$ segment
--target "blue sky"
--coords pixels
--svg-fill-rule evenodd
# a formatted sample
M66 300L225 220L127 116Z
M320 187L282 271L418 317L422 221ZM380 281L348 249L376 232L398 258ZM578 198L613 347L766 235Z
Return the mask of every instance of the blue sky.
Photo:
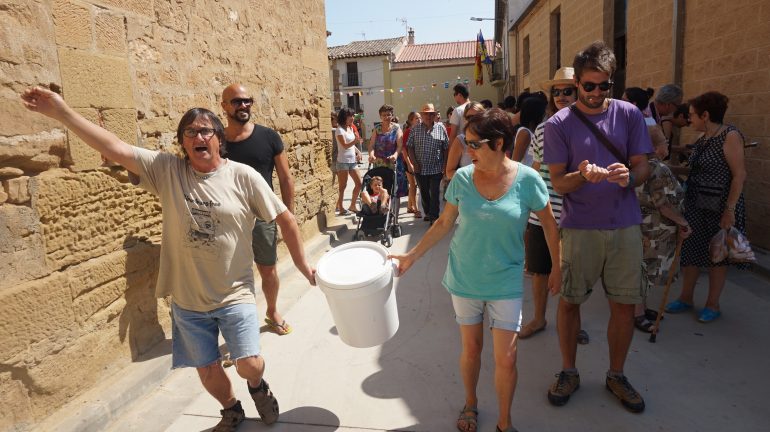
M368 40L398 37L406 35L405 24L400 20L405 19L408 26L415 29L415 43L449 42L475 39L478 31L482 30L485 39L490 40L494 37L494 20L471 21L470 17L494 18L494 0L393 0L377 1L325 0L327 29L333 33L327 40L328 46L343 45L356 40Z

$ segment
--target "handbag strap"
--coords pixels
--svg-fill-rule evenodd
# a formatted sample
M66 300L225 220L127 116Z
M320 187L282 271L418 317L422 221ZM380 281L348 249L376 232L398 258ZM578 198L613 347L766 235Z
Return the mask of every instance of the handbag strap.
M612 143L607 136L578 109L575 104L571 104L569 109L573 113L581 120L596 137L617 160L630 168L630 163L622 156L620 152Z

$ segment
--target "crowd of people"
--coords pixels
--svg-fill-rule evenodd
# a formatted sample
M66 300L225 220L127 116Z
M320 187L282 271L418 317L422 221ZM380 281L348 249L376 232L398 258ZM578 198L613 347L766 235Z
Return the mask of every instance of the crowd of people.
M610 310L607 337L610 358L604 384L630 412L642 412L646 405L623 371L634 331L655 332L656 311L645 306L650 291L664 282L681 251L682 290L664 309L668 314L695 310L693 296L700 268L708 268L708 296L696 319L706 324L721 317L720 298L729 266L746 267L727 258L715 262L709 252L709 240L722 230L734 228L745 236L746 211L742 190L746 174L742 132L724 122L729 98L715 91L706 92L683 103L682 89L670 83L657 90L627 87L621 100L609 98L617 65L613 52L602 42L594 42L576 55L572 67L561 67L539 92L508 96L497 108L489 101L472 101L467 87L459 83L453 89L455 103L444 125L433 103L425 103L400 126L391 105L383 105L365 148L352 110L344 108L332 115L334 146L332 165L340 188L335 207L337 214L398 212L400 199L407 196L406 212L430 224L426 233L409 252L394 255L401 276L444 237L452 235L443 283L451 297L461 340L460 369L466 398L455 425L462 432L476 431L479 411L477 393L484 333L483 321L486 314L493 338L495 387L498 400L497 432L515 431L510 413L516 387L518 342L545 329L548 295L559 295L556 315L561 367L547 393L551 405L564 406L580 386L576 345L589 343L589 334L582 329L581 308L600 279ZM172 367L195 367L204 388L222 404L222 419L214 431L234 431L246 416L223 368L217 338L222 332L239 376L243 377L263 423L275 423L279 414L278 401L264 378L265 362L261 355L252 263L257 266L267 304L265 323L282 336L293 330L277 309L279 282L276 270L278 228L298 270L314 285L316 272L305 259L299 229L293 216L294 186L281 138L274 130L250 122L254 99L244 85L232 84L223 90L221 104L228 126L209 110L194 107L182 116L176 133L184 158L130 145L71 109L58 94L43 88L30 88L21 95L25 107L59 121L95 150L126 168L140 187L158 196L163 208L163 229L158 294L172 296ZM690 171L683 185L665 162L673 150L680 154L684 146L671 146L676 129L688 125L701 134L686 157ZM365 162L395 172L395 196L383 187L383 179L375 176L365 188L358 167ZM523 312L524 276L530 274L534 310ZM348 208L344 204L348 177L355 183ZM273 192L273 172L279 180L280 198Z
M627 410L639 413L645 409L644 400L625 375L624 367L635 328L644 333L654 332L658 312L645 304L650 291L666 283L680 251L683 280L680 296L665 306L666 313L679 313L694 309L693 294L700 268L708 268L709 285L706 303L695 315L700 322L709 323L720 317L719 299L729 265L744 269L748 264L725 259L713 263L709 253L709 240L720 231L733 227L745 235L743 136L735 127L723 124L728 98L713 90L684 102L681 87L669 83L658 90L626 87L622 99L611 99L616 62L613 51L598 41L577 54L572 67L561 67L551 80L541 83L542 91L507 97L496 109L470 99L468 89L460 83L453 89L456 106L450 111L448 124L443 126L432 103L424 104L419 112L411 112L404 127L400 162L418 181L410 182L408 212L421 215L414 198L416 184L430 228L411 251L394 255L402 275L444 236L452 235L446 271L442 283L450 293L461 336L460 369L465 391L465 403L456 422L460 431L476 431L478 412L476 392L480 367L483 317L487 313L494 347L495 381L499 404L498 431L513 430L510 409L516 382L516 353L519 339L526 339L545 329L548 296L559 294L557 313L558 341L562 356L561 368L547 394L552 405L563 406L580 386L576 345L589 343L589 334L582 329L580 308L600 280L611 309L607 336L610 359L605 384ZM530 276L534 308L528 321L522 325L523 274ZM703 134L690 146L672 145L680 127L689 126ZM683 182L666 163L686 161L690 172ZM441 212L439 187L442 180L448 182Z

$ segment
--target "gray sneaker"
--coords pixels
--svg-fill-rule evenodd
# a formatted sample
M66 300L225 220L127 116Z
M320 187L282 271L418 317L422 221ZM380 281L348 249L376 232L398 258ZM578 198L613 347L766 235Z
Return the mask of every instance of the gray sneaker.
M556 375L557 379L555 383L550 388L548 392L548 399L550 403L556 406L562 406L566 404L571 396L580 386L580 379L579 374L569 374L563 371Z
M277 401L269 387L268 383L263 378L261 385L251 395L261 419L264 424L269 425L274 423L278 420L279 414L279 406Z
M245 414L240 402L238 400L233 407L226 409L220 410L222 417L220 421L212 430L212 432L234 432L245 419Z
M617 376L607 376L606 381L606 388L614 394L628 410L634 413L641 413L645 408L645 403L641 396L631 385L625 376L615 377Z

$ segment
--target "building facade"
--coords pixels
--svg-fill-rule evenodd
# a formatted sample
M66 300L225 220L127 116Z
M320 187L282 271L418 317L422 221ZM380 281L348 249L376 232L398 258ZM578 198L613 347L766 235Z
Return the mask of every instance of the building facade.
M770 3L762 0L736 0L729 2L714 0L627 1L623 0L496 0L496 33L507 39L508 50L503 53L506 69L503 78L507 95L526 90L540 90L539 83L549 79L558 67L571 65L575 54L594 40L603 40L614 49L618 62L614 95L618 98L626 86L658 88L666 83L675 83L683 88L686 100L711 90L726 94L730 100L725 122L737 126L746 136L747 144L757 143L745 151L748 178L744 186L749 238L755 245L770 249L770 197L767 193L770 183L763 175L770 167L770 111L766 110L770 97ZM683 128L679 139L681 144L692 143L698 137L688 128Z
M390 63L404 47L407 41L406 37L395 38L364 41L355 41L346 45L330 47L328 51L329 71L332 105L335 111L343 107L347 107L363 114L363 127L362 134L366 139L376 122L379 122L378 110L390 96L384 92L390 88L389 77Z
M391 66L392 100L391 104L395 107L395 112L402 124L410 111L418 111L424 103L432 102L445 121L447 109L457 105L453 97L453 86L461 82L468 87L471 100L478 101L489 98L495 105L498 101L498 90L489 81L489 66L483 66L484 84L476 84L474 76L476 41L452 42L424 44L407 44L396 57ZM495 53L495 45L493 41L486 41L487 50L492 57Z

